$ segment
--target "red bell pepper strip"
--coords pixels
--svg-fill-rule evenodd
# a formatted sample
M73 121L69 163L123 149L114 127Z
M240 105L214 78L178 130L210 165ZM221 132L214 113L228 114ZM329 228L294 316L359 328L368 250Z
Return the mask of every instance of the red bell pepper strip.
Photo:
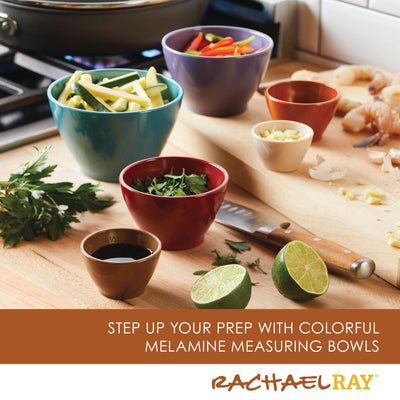
M266 50L266 47L263 47L255 51L255 53L262 52L260 51Z
M234 41L233 38L228 36L215 43L211 43L207 46L202 49L201 52L208 52L208 51L217 49L221 47L224 47L232 45Z
M200 51L205 47L209 45L210 43L211 42L205 39L203 39L200 43L197 50Z
M239 54L248 54L252 52L253 50L253 49L249 44L245 44L241 46L238 46L238 50Z
M203 39L203 33L200 31L198 34L190 43L184 50L184 52L189 51L197 51L199 46Z
M200 52L199 56L225 56L234 55L236 47L237 46L224 46L226 47L221 47L207 51L203 52Z

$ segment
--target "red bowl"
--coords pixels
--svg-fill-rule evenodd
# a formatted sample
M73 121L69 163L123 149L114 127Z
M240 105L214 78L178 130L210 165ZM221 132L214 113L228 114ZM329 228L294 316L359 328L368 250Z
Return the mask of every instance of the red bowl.
M146 159L130 164L121 171L119 179L124 200L132 216L139 227L154 234L161 240L163 250L178 250L191 248L201 243L205 234L214 220L226 193L229 176L225 169L217 164L196 158L172 156L173 157L156 157ZM170 197L147 194L134 189L130 186L134 177L143 180L147 177L160 177L169 172L173 169L175 174L181 173L184 167L186 173L206 174L208 178L208 186L210 190L202 194L178 197Z
M291 120L303 123L310 126L314 130L313 142L320 140L325 130L332 119L339 101L340 94L338 90L322 82L289 80L277 83L270 86L265 90L265 97L272 119L281 120Z

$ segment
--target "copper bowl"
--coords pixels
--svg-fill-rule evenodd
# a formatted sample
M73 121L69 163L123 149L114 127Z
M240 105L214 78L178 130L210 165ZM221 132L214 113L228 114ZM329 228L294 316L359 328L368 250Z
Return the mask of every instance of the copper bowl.
M116 228L97 231L85 237L81 243L81 249L88 272L98 288L101 294L109 298L123 300L140 296L144 291L152 276L156 268L161 251L161 243L157 237L151 233L140 230L120 228ZM94 251L102 247L115 243L136 245L150 250L151 254L143 258L130 261L121 262L109 261L97 258L92 255Z
M321 82L311 81L289 80L279 82L268 87L265 91L265 97L272 119L281 120L290 120L303 123L311 127L314 131L313 142L320 140L323 134L333 117L339 101L340 94L338 90L333 87Z

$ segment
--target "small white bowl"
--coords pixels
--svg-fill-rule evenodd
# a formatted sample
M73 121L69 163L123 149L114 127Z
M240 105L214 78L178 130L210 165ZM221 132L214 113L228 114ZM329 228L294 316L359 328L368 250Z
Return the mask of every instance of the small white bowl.
M252 128L252 135L254 144L259 155L266 168L272 170L279 172L289 172L297 169L311 144L313 136L313 129L305 124L293 121L285 120L272 120L259 123ZM284 131L288 129L298 131L302 136L300 139L289 141L280 141L267 139L260 136L260 134L268 130Z

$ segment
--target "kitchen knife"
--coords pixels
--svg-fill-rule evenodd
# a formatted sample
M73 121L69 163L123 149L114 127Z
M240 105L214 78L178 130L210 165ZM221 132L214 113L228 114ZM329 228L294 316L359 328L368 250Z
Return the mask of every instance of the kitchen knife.
M271 223L265 215L261 213L238 204L224 200L215 220L220 223L251 235L256 238L272 245L282 247L287 243L293 240L300 240L312 246L320 255L324 260L330 270L348 274L358 279L364 279L369 277L375 272L375 265L374 261L361 255L338 244L308 233L300 232L289 229L290 223L286 222L278 223Z

